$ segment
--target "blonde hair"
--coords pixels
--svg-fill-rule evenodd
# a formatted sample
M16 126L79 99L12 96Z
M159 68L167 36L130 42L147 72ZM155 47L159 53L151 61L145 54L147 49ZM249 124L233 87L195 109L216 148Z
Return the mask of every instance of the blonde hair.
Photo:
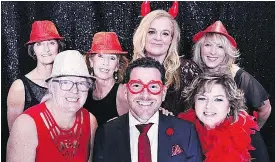
M133 41L134 50L133 57L132 61L142 57L146 57L145 54L145 42L148 31L150 27L150 25L154 20L162 17L166 17L170 19L173 25L172 40L166 56L163 63L164 66L166 71L165 74L166 86L169 87L174 84L176 90L180 88L180 73L179 69L180 65L180 61L178 53L178 44L180 40L180 29L175 19L173 19L171 15L167 12L163 10L154 10L145 16L140 23L134 34Z
M202 71L207 72L208 70L208 68L203 61L201 55L201 47L205 40L207 36L213 36L221 40L223 48L225 52L225 58L219 68L219 71L222 72L226 73L229 72L236 59L240 56L239 50L232 46L232 45L228 39L223 35L218 33L207 33L196 43L194 44L193 49L193 60L199 67Z

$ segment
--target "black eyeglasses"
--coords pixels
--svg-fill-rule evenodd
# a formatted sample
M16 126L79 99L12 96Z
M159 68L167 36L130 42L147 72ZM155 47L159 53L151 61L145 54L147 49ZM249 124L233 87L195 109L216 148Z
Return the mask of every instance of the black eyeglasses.
M52 82L56 82L59 83L60 89L64 90L65 91L70 91L74 85L75 83L76 85L76 86L79 91L86 92L92 87L92 83L87 81L75 82L73 82L69 80L52 80Z

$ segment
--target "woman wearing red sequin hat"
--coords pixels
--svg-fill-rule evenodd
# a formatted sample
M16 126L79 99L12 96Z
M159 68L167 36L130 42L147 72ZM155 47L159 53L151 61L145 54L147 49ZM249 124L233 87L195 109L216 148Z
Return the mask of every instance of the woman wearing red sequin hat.
M42 20L40 21L35 21L32 25L30 36L30 40L26 44L28 47L28 53L33 59L37 61L37 65L32 71L27 74L22 76L13 82L8 93L7 104L8 109L7 114L9 129L11 129L13 123L18 116L25 110L30 107L39 103L45 94L47 90L47 86L45 80L51 74L53 62L56 55L64 49L65 45L62 41L65 38L60 36L58 32L54 23L48 20Z
M258 124L260 128L264 125L270 115L271 111L271 107L268 94L261 84L251 75L239 67L235 62L235 61L240 55L235 39L229 35L225 27L221 21L216 21L205 29L197 33L193 38L194 43L193 50L193 59L201 69L205 72L216 73L216 72L223 73L227 73L231 75L234 79L238 87L244 91L245 95L244 95L246 103L245 103L248 108L247 112L251 115L254 115L257 119ZM251 151L252 158L255 158L260 161L267 161L269 160L264 158L269 156L268 155L263 139L258 131L256 134L251 136L256 136L257 140L252 141L252 145L257 149L255 151Z
M105 123L109 120L113 118L124 114L128 112L128 106L127 102L123 99L124 95L122 86L120 83L122 80L125 69L128 65L128 61L125 55L129 52L123 51L117 35L115 32L99 32L94 35L90 51L86 55L86 62L89 68L90 73L96 78L95 84L92 89L89 93L87 100L84 106L86 108L97 118L98 124L99 126ZM121 106L122 104L127 106Z

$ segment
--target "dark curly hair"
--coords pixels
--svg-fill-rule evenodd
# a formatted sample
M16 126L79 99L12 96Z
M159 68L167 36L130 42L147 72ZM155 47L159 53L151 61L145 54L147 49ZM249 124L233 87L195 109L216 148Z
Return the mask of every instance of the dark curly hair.
M154 68L158 69L161 75L161 80L164 85L165 81L165 69L163 65L158 61L150 57L141 57L143 58L139 58L134 61L130 63L126 69L125 76L124 74L124 79L123 83L125 84L125 83L129 82L130 78L130 75L133 69L137 67L150 68Z

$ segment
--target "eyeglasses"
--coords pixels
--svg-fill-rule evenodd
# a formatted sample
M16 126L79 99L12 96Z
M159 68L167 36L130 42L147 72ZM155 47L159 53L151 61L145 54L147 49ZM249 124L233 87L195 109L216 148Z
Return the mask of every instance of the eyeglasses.
M59 83L60 89L64 90L65 91L70 91L74 85L75 83L76 85L76 86L79 91L86 92L92 87L92 83L85 81L77 82L73 82L69 80L52 80L52 82L56 82Z
M145 89L143 88L147 88L148 92L154 95L156 95L160 94L163 89L164 86L163 85L161 81L159 81L151 80L148 84L144 84L142 81L138 80L131 80L126 84L127 86L127 87L132 94L136 94L140 93Z

